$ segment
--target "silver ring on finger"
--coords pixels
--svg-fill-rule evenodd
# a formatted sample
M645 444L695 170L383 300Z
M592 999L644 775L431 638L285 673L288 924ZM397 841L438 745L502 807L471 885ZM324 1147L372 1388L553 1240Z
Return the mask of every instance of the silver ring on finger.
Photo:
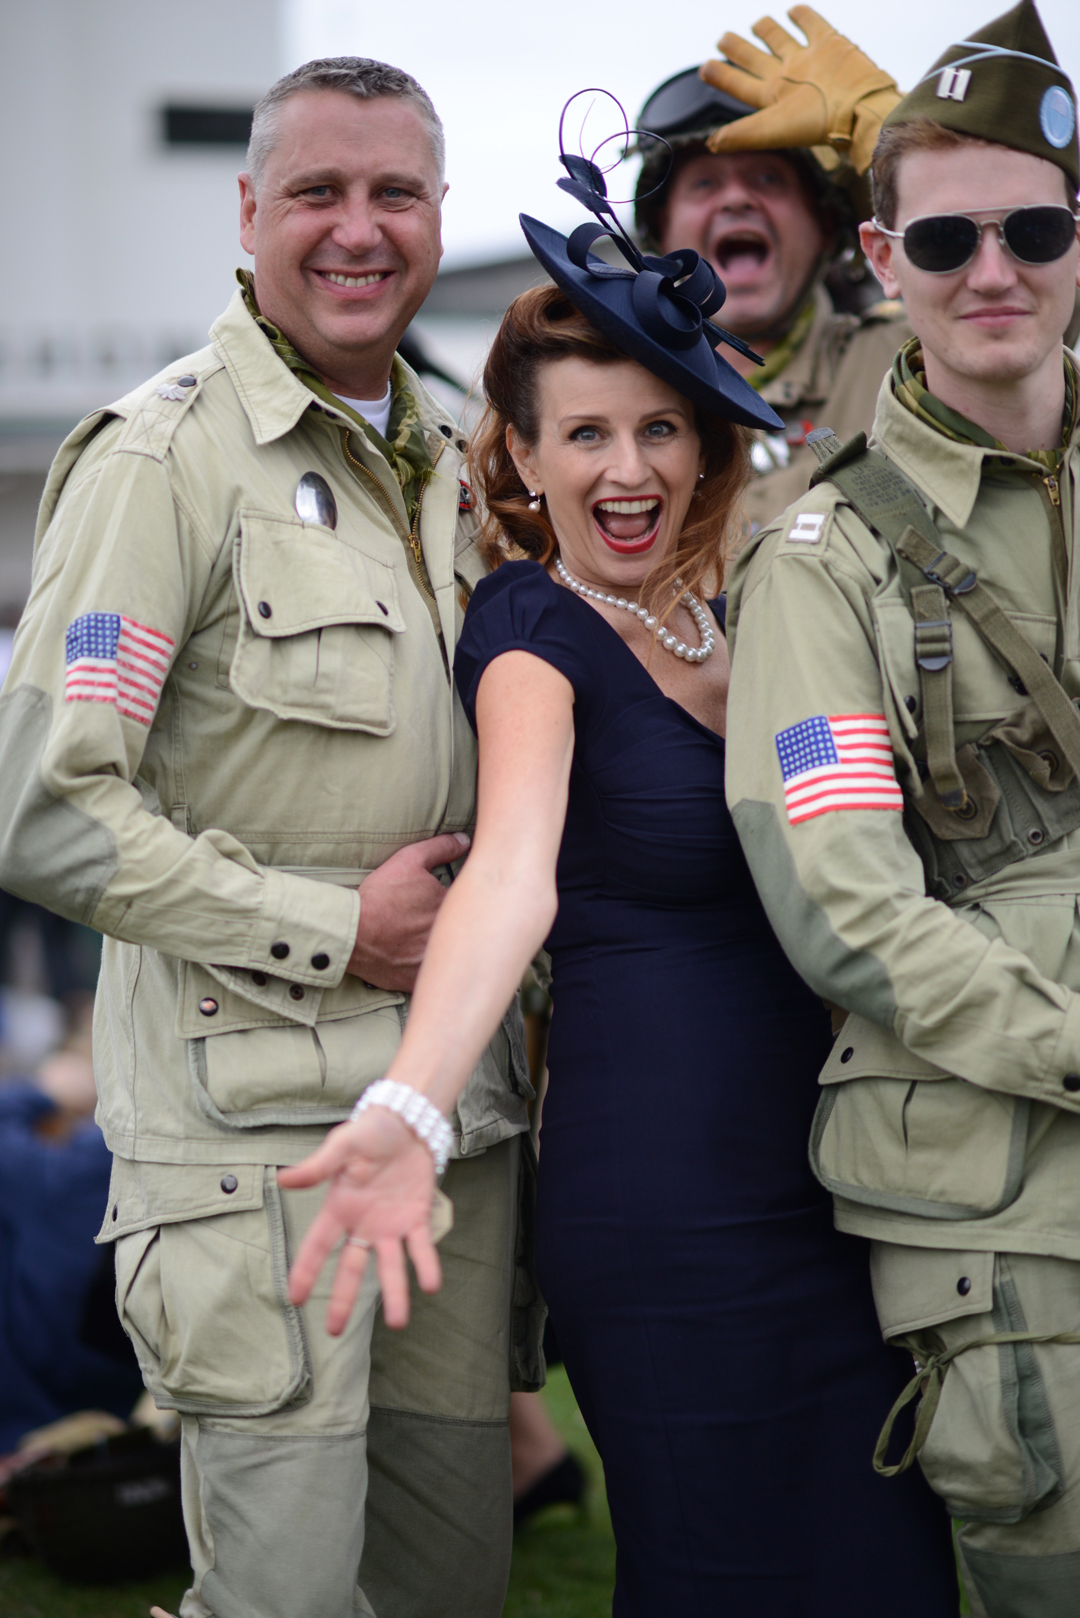
M345 1238L346 1244L356 1246L370 1251L374 1244L368 1239L354 1235L350 1235Z

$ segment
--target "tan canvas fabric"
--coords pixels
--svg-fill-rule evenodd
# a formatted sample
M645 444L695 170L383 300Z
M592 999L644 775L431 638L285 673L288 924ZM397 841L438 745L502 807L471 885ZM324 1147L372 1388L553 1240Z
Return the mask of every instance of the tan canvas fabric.
M841 1227L895 1243L1080 1257L1080 1078L1080 843L1077 832L1024 845L1028 857L969 887L951 905L927 897L923 868L897 810L844 809L790 824L774 737L814 715L883 715L899 777L917 789L921 714L912 620L890 554L830 483L807 493L741 555L732 582L728 622L734 646L728 737L728 795L743 845L773 924L795 965L822 995L852 1011L825 1069L813 1152L819 1173L835 1192ZM948 550L970 563L1073 696L1080 698L1080 620L1073 577L1080 434L1072 433L1058 492L1039 463L948 439L899 403L884 382L873 432L878 447L920 487ZM962 614L953 612L953 697L957 742L971 741L1023 710L1026 700Z
M870 432L882 379L890 367L896 350L912 335L901 305L881 302L860 316L836 313L823 287L815 295L816 308L810 330L779 375L760 387L761 397L775 409L785 422L784 434L755 434L754 461L756 474L744 498L745 514L755 531L772 521L805 492L817 463L805 442L806 433L828 425L845 441L860 430Z
M107 934L94 1027L100 1122L112 1149L129 1161L234 1165L295 1162L385 1067L400 1038L406 999L344 975L360 912L356 884L403 844L473 823L476 745L452 686L449 664L468 589L482 574L475 517L460 489L464 444L458 429L409 372L434 468L422 497L416 531L435 600L424 595L400 486L377 449L348 418L314 396L276 354L237 294L204 348L80 425L58 453L41 510L32 591L0 702L0 883ZM66 651L94 615L120 615L166 649L167 671L150 717L113 700L68 700ZM496 1037L459 1105L459 1150L477 1150L525 1128L526 1071L515 1013ZM300 520L293 501L305 472L323 477L337 502L336 528Z
M942 1384L940 1399L918 1461L958 1524L957 1545L974 1618L1072 1618L1080 1606L1080 1348L1076 1344L1019 1342L970 1347L951 1360ZM980 1251L943 1252L875 1242L871 1262L876 1304L886 1340L900 1336L921 1358L1001 1333L1074 1334L1080 1324L1080 1265L1070 1260Z

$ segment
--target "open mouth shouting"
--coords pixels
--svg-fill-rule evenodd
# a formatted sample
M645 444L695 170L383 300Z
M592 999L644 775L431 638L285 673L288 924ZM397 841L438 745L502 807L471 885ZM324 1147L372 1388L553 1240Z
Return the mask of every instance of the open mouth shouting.
M620 554L634 554L648 550L656 540L663 511L663 499L657 495L648 495L634 499L606 499L595 502L591 509L593 521L605 544L612 550Z
M772 255L773 246L765 232L751 225L740 225L724 232L713 243L711 257L728 287L756 282Z

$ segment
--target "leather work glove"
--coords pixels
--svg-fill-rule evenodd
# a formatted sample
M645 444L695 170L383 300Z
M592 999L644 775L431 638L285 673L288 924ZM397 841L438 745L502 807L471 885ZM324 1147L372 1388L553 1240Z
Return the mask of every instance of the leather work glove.
M699 69L702 80L760 110L713 131L706 144L716 153L785 148L827 148L826 167L835 165L838 156L862 176L868 168L881 123L901 97L895 81L808 5L794 5L787 14L808 38L805 46L768 16L753 25L752 32L769 48L766 53L734 33L725 33L717 46L729 61L708 61Z

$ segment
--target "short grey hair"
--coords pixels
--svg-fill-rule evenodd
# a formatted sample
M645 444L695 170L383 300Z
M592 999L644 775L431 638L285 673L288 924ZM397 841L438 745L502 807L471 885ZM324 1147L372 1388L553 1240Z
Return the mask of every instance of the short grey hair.
M346 92L362 100L389 97L409 102L415 107L426 127L441 185L445 169L445 137L442 123L429 96L417 81L404 71L383 62L360 57L337 57L310 61L281 78L263 95L254 110L246 160L247 168L257 191L266 161L276 142L278 116L281 107L290 97L302 91L327 90Z

